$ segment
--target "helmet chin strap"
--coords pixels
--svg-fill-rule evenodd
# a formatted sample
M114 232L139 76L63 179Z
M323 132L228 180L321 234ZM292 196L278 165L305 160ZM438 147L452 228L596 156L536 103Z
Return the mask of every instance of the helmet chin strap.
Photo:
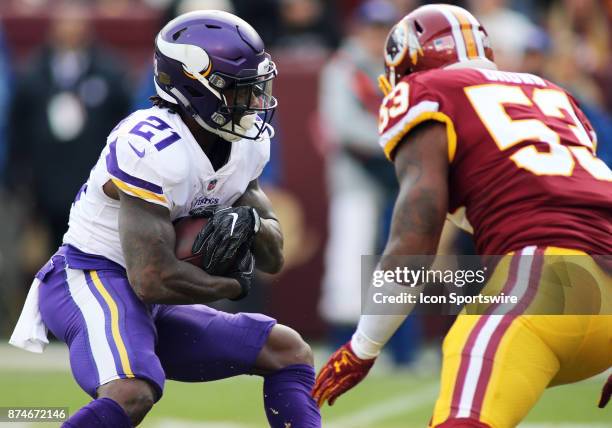
M233 124L233 127L237 129L240 134L246 135L248 131L254 128L257 130L258 137L253 141L262 141L266 138L273 138L275 134L274 128L268 123L264 123L259 119L257 113L252 113L254 114L245 115L241 118L239 124ZM223 128L228 130L232 129L232 122L229 122L220 129L216 133L228 141L237 141L243 138L243 137L224 131Z
M384 96L386 96L391 92L392 88L391 84L387 78L386 75L382 74L378 76L378 85L380 89Z
M193 108L187 98L179 91L173 87L170 90L171 94L177 98L182 103L184 107L194 120L203 128L229 142L233 142L241 140L243 137L227 131L232 129L232 121L229 122L219 129L209 126ZM266 132L268 138L272 138L275 133L274 129L270 124L266 123L262 127L257 125L257 114L253 113L242 117L239 124L234 124L233 126L239 130L245 136L249 130L255 127L260 135L255 141L261 141L267 136L263 134Z
M254 126L257 130L260 135L255 141L261 141L265 138L267 138L272 139L275 135L275 129L271 124L267 123L263 123L263 121L259 121L260 123L255 122Z
M267 123L264 124L264 128L262 131L262 135L264 131L265 132L269 135L266 136L270 139L272 139L275 135L275 129L271 124Z

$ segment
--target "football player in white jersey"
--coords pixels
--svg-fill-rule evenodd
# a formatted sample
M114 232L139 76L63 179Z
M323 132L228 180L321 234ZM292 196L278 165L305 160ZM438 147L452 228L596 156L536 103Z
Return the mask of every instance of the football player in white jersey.
M220 11L200 11L182 15L167 24L156 37L154 107L128 115L110 134L99 160L73 203L64 244L37 275L10 343L40 353L45 346L47 328L68 345L73 376L93 400L64 423L63 427L129 427L138 425L162 394L165 379L193 382L214 380L242 374L256 374L264 377L264 404L270 427L321 427L320 414L309 393L315 381L311 349L295 331L262 314L225 314L202 304L225 298L238 299L247 295L255 267L271 274L282 269L282 231L269 201L258 185L258 177L269 158L270 120L277 103L271 92L276 69L254 28L236 16ZM195 244L204 254L207 271L175 258L173 220L206 210L214 213ZM210 268L218 259L225 263L223 271Z

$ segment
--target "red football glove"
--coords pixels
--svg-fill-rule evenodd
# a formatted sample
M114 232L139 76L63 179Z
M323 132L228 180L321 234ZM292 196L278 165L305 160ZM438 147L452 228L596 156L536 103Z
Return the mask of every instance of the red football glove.
M603 408L606 406L610 399L612 394L612 376L611 374L607 381L602 390L601 397L598 406L599 408Z
M375 359L362 360L354 354L349 341L337 350L329 359L318 375L312 392L312 396L320 408L327 400L330 406L334 404L335 400L341 395L356 385L364 379L375 362Z

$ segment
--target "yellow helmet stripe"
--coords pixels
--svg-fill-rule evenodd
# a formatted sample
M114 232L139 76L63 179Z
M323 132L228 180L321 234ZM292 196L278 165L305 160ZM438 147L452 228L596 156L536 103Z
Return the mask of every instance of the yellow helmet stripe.
M472 25L470 21L462 9L457 7L451 7L451 11L456 18L459 22L461 30L462 35L464 40L467 52L467 56L471 59L479 56L476 42L473 33L472 29Z
M463 10L464 15L466 15L472 27L472 33L476 42L478 52L478 56L484 58L486 57L484 49L483 40L483 35L478 28L482 27L480 23L469 11Z

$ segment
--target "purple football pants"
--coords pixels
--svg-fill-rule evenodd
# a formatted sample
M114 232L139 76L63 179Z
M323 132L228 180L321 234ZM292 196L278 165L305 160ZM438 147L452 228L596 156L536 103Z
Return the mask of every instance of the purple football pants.
M72 372L80 387L95 399L98 387L115 379L135 377L148 380L157 392L157 400L162 396L165 379L194 382L215 380L250 373L256 359L276 321L264 315L243 313L231 314L219 311L203 305L176 306L172 305L146 305L139 300L129 284L124 270L111 262L99 264L99 269L83 270L68 263L61 249L37 275L41 281L39 306L44 322L54 335L65 342L69 347Z

